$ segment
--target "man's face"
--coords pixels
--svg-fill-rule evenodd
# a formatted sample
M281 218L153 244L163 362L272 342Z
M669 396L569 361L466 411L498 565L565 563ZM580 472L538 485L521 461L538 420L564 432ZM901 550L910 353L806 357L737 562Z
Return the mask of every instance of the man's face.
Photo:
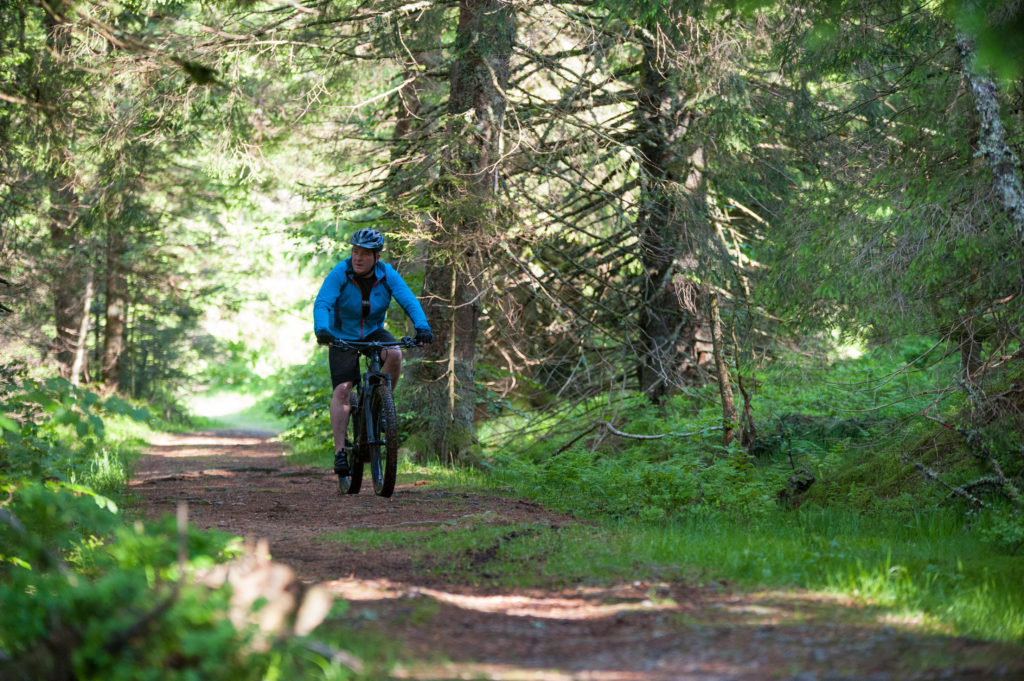
M374 266L376 262L376 252L359 246L353 246L351 259L353 268L356 274L360 276L367 274Z

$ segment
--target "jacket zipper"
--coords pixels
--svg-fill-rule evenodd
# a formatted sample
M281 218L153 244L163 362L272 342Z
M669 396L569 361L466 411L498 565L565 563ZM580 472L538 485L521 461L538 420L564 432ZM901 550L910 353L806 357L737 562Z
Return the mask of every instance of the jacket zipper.
M373 288L380 283L381 279L376 279L371 287L370 293L366 301L365 310L362 305L362 290L358 283L349 277L350 281L355 284L360 293L361 307L360 338L361 341L364 337L365 329L365 322L371 311L370 308L370 300L372 297Z

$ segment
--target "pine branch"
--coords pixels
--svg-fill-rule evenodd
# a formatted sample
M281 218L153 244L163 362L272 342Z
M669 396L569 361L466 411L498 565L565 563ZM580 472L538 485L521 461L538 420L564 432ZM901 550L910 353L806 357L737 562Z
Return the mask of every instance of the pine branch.
M662 439L668 437L690 437L704 434L715 431L723 430L723 426L716 426L694 431L686 432L672 432L654 435L642 435L626 433L617 429L609 422L604 421L600 424L605 426L608 430L618 436L632 439L649 440Z
M962 486L958 487L953 487L947 483L933 470L919 462L913 462L914 467L927 478L932 480L943 487L950 491L950 496L957 496L965 499L980 508L986 509L990 506L972 494ZM904 455L904 460L907 460Z

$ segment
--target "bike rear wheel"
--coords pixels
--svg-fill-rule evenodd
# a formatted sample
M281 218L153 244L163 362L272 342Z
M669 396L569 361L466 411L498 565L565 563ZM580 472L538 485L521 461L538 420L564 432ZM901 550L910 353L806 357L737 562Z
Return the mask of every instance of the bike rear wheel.
M362 453L365 451L366 439L365 429L360 426L363 415L359 412L356 394L353 392L350 399L350 415L347 432L352 436L348 439L355 444L348 451L350 474L346 476L338 475L339 490L343 494L358 494L361 487L364 466Z
M370 467L375 493L380 496L389 497L393 494L396 479L398 442L396 413L392 393L386 385L379 385L374 390L371 397L370 406L372 432L368 434L369 458Z

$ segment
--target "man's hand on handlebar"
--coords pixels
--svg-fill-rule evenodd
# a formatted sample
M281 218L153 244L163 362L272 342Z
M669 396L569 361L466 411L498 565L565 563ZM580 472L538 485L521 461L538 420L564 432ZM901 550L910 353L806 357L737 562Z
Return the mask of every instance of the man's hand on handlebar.
M316 336L317 343L320 345L329 345L336 340L330 333L324 332L319 332Z
M415 340L418 345L427 345L433 343L434 337L430 329L417 329Z

